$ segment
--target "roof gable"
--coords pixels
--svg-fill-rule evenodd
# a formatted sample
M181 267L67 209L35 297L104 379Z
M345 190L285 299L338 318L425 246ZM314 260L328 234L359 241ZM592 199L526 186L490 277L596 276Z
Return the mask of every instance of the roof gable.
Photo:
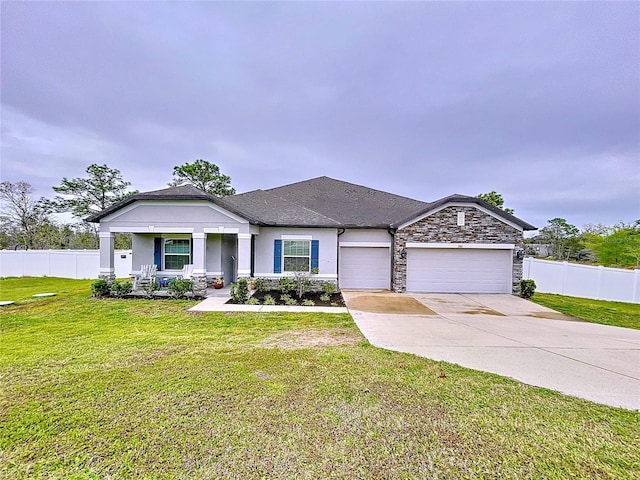
M466 204L476 206L493 216L504 222L523 230L537 230L536 227L501 209L492 205L480 198L457 194L454 194L430 203L424 210L420 212L394 224L394 228L401 228L405 227L439 211L450 205L459 204Z
M247 216L242 212L233 209L233 206L225 205L219 198L209 194L189 184L179 186L135 194L120 201L99 212L90 215L85 220L89 222L98 222L102 219L138 201L145 200L165 201L176 200L205 200L228 210L232 213L244 218L251 222L253 219Z

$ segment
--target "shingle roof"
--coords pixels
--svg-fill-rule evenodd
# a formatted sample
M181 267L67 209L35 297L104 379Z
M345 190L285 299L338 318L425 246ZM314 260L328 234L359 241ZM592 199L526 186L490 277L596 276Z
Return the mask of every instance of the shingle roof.
M255 220L253 223L270 226L333 227L337 228L341 226L339 222L322 214L267 191L261 190L253 191L220 199L221 205L239 212L249 212Z
M368 227L387 228L396 220L423 209L427 203L327 177L319 177L267 190L257 190L221 199L223 205L227 205L239 211L251 212L260 223L266 225L291 226L346 227Z
M428 203L324 176L266 190L257 190L222 198L211 195L191 185L185 185L136 194L121 201L100 212L88 217L87 221L96 222L113 212L139 200L203 200L212 202L246 219L252 224L268 226L355 228L395 228L451 202L464 203L476 203L526 230L535 230L535 227L478 198L456 194Z
M400 218L404 218L425 208L427 204L417 200L323 176L267 190L267 192L316 212L335 221L343 227L369 227L386 228Z

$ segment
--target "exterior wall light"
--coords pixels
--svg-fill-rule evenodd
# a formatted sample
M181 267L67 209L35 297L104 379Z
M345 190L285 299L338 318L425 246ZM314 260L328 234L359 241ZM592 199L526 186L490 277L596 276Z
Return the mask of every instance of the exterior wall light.
M403 259L405 259L407 255L407 251L404 247L400 252L400 257Z

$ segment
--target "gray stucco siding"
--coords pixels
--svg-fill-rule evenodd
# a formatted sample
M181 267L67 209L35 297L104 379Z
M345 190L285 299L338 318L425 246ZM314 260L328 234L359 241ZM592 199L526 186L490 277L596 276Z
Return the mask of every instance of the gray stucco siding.
M154 235L142 234L131 234L132 242L132 271L139 271L142 264L152 264L154 261Z
M222 248L222 235L216 234L207 235L206 248L206 270L208 274L215 275L222 275L222 266L221 262Z
M347 229L344 233L339 236L339 242L353 242L366 243L370 242L375 243L391 243L393 239L386 229Z
M426 217L397 230L395 234L393 272L393 289L399 292L406 292L406 259L400 254L409 242L423 243L496 244L514 244L512 264L512 289L514 293L519 291L519 283L522 277L522 261L516 257L516 250L523 248L523 231L473 206L449 206ZM463 226L459 226L457 217L460 212L464 213L465 219Z
M254 268L254 275L259 276L268 276L279 275L274 273L274 240L283 238L283 236L303 236L310 239L319 241L319 277L326 276L332 276L333 279L337 274L337 229L307 228L285 228L261 227L259 235L255 235Z
M153 226L153 232L160 232L164 229L178 229L183 228L195 232L203 232L205 228L216 228L221 227L238 229L238 233L248 233L250 227L247 221L208 202L161 202L137 202L129 207L116 212L100 221L101 231L115 231L148 229Z

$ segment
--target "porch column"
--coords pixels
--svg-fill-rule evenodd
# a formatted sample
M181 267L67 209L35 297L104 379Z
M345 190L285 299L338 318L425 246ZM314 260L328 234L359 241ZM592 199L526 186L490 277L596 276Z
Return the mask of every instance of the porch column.
M206 243L207 233L192 233L193 263L194 266L192 278L194 295L199 296L206 296Z
M251 233L238 233L237 260L237 278L247 278L251 276Z
M110 232L99 232L100 260L99 278L106 280L111 284L115 278L114 257L114 234Z

